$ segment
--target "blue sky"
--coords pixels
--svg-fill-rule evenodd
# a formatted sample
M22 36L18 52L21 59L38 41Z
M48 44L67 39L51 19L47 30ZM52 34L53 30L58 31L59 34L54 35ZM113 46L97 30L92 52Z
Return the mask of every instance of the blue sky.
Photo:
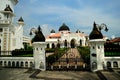
M24 28L25 30L25 35L29 35L28 34L31 28L35 27L36 28L37 28L39 24L43 30L44 35L48 35L51 30L51 29L55 29L56 32L58 32L59 27L64 23L69 26L69 27L72 32L74 32L78 29L82 32L84 32L89 35L93 27L93 23L94 21L98 24L104 23L108 26L109 30L107 33L103 31L102 31L104 35L111 36L115 35L120 37L120 0L19 0L19 2L16 6L15 9L15 13L17 17L15 18L16 20L20 17L22 16L26 24Z

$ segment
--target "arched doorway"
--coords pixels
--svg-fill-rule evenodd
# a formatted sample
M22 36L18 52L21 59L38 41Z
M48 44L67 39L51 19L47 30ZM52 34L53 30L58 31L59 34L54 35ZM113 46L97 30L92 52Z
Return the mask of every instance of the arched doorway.
M118 64L115 60L113 63L113 66L114 68L118 68Z
M15 67L15 62L13 60L12 65L12 67Z
M80 38L80 46L82 46L82 40Z
M111 68L111 62L108 61L107 64L107 68Z
M71 44L71 48L75 48L75 39L72 39L70 43Z
M44 63L42 61L40 64L40 69L44 69Z
M47 47L47 48L51 48L48 46L50 46L48 42Z
M8 61L8 67L11 67L11 63L12 62Z
M95 70L97 69L97 64L98 63L94 62L92 64L92 69Z
M67 48L67 40L65 40L64 43L64 47Z
M53 42L52 44L52 49L54 49L55 48L55 44Z
M16 65L17 69L19 66L19 62L17 60Z

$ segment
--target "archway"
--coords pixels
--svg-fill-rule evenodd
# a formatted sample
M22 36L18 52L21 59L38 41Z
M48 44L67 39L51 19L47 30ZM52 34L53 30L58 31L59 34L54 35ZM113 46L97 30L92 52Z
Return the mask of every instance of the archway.
M48 42L47 47L47 48L51 48L48 46L50 46Z
M16 65L16 67L19 67L19 62L17 60Z
M12 65L12 67L15 67L15 62L13 60Z
M55 44L53 42L52 44L52 49L54 49L55 48Z
M75 48L75 39L72 39L70 43L71 44L71 48Z
M40 69L44 69L44 63L42 61L40 64Z
M64 43L64 47L67 48L67 40L65 40Z
M33 67L33 63L31 61L30 63L30 68L32 68Z
M118 68L118 64L115 60L113 63L113 66L114 68Z
M108 61L107 64L107 68L111 68L111 62Z
M11 67L11 63L12 62L8 61L8 67Z
M80 38L80 46L82 46L82 40Z
M23 67L23 65L24 67L23 62L21 62L21 66L19 67Z
M98 63L94 62L92 64L92 69L95 70L97 69L97 64Z
M28 66L28 62L26 60L25 65L26 69Z
M0 66L2 66L2 61L0 61Z

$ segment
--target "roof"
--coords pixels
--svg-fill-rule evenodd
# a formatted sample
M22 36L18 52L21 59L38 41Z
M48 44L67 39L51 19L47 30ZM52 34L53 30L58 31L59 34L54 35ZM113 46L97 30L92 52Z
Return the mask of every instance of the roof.
M59 31L66 31L64 30L70 31L69 27L64 23L63 23L61 27L60 26Z
M97 27L95 22L94 21L93 28L93 29L89 36L90 41L92 39L102 39L103 37L102 32L101 34L101 30L100 32Z
M13 12L10 6L11 5L7 5L5 9L4 10L4 11L8 11Z
M55 33L55 30L53 29L52 28L51 33Z
M41 29L39 25L38 30L35 34L34 39L33 37L32 42L45 42L45 38L41 30Z
M49 38L60 38L61 37L61 33L57 33L50 35Z
M20 19L17 21L21 22L24 22L23 18L21 16Z
M116 37L118 38L115 38L109 41L109 42L114 43L120 42L120 37Z
M77 30L76 33L80 33L80 30Z

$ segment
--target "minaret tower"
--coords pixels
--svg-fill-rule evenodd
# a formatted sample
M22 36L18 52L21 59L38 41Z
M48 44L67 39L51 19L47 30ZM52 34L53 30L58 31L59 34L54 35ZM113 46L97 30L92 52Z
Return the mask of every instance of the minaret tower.
M13 25L14 21L13 23L15 15L14 12L14 7L18 2L18 0L1 0L0 5L0 35L2 34L2 36L0 36L0 47L0 51L6 51L8 51L4 53L2 52L0 54L1 55L11 55L9 51L13 50L12 49L12 46L11 48L12 44L12 33L14 33L13 29L14 25L13 27L14 23Z
M46 69L46 62L45 49L46 47L45 38L41 30L40 26L39 25L37 32L35 32L35 37L32 39L34 51L34 59L35 69L39 69L43 71L47 70Z
M93 29L89 36L90 42L89 40L90 44L90 59L91 71L96 72L94 71L103 70L104 60L104 45L105 39L104 41L103 36L101 32L102 31L99 31L97 27L95 22L94 21L93 28Z

